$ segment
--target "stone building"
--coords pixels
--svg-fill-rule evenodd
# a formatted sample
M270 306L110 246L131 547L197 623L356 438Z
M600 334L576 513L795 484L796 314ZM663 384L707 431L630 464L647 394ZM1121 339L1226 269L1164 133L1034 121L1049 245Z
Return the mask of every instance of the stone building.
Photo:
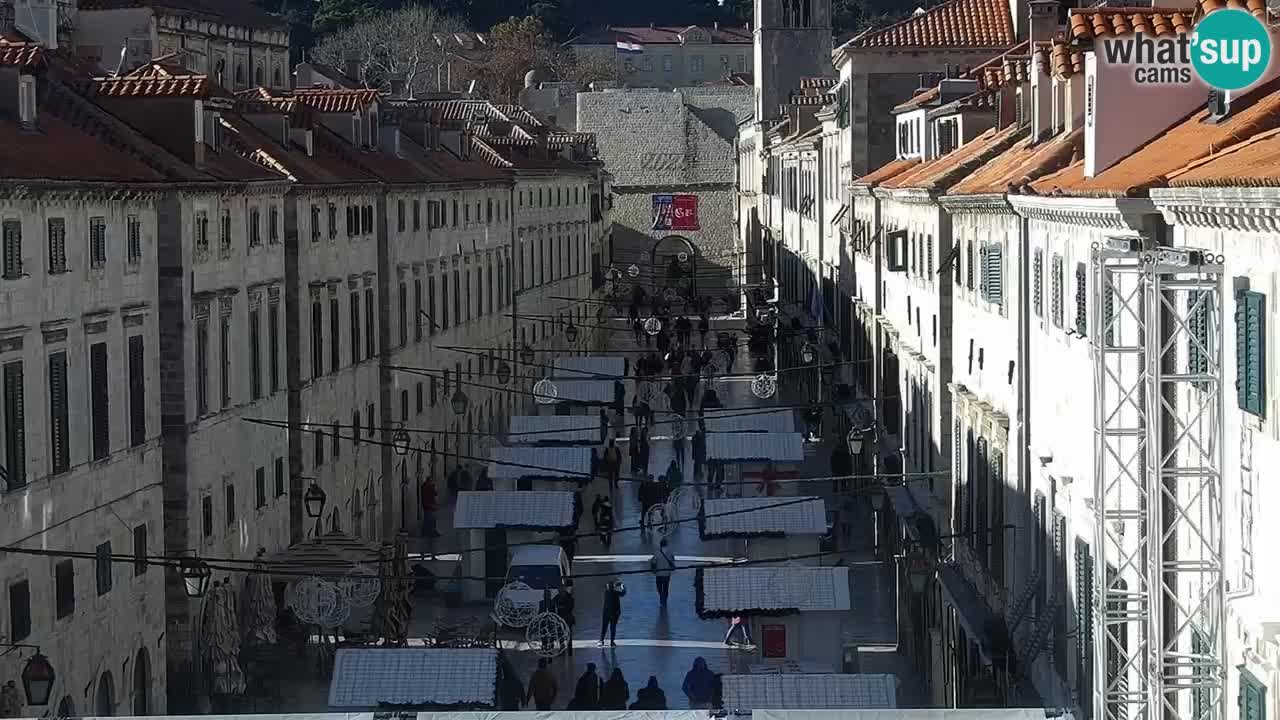
M757 62L751 52L752 32L750 27L723 27L716 23L710 27L696 26L643 26L611 27L587 32L570 39L567 44L577 53L586 54L617 63L618 79L630 87L670 90L704 84L734 73L751 73ZM616 45L622 41L638 51L622 53Z
M578 129L595 134L601 159L612 174L615 197L613 243L619 262L647 267L651 262L663 274L671 258L681 251L695 256L695 279L701 289L725 287L745 269L735 229L735 160L734 141L738 124L750 115L751 92L745 87L680 88L671 92L655 90L615 90L578 94ZM668 229L655 228L655 208L671 196L689 198L696 208L696 221L682 229L672 224ZM647 285L664 285L665 280L646 274Z
M235 91L259 86L282 90L290 87L289 32L285 22L264 12L251 0L75 0L78 4L72 41L77 56L107 72L128 71L147 62L179 53L183 56L182 64L194 71L208 76L219 86ZM21 0L27 2L51 2L47 0Z

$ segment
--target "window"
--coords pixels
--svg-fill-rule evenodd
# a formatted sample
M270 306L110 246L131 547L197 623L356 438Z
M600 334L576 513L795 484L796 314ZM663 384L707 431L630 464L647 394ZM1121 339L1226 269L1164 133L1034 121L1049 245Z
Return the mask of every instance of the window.
M129 336L127 343L127 362L129 402L130 446L137 446L146 442L146 399L144 335Z
M423 320L422 283L421 278L414 278L414 334L415 342L421 342L423 338Z
M65 352L56 352L49 356L50 429L51 473L55 475L66 472L70 469L69 454L69 436L67 373L67 360Z
M1242 291L1237 294L1235 315L1237 344L1236 348L1237 372L1236 384L1238 405L1242 410L1261 418L1266 416L1266 330L1265 317L1267 306L1265 294L1252 291Z
M148 535L147 525L143 524L134 527L133 532L134 576L139 576L145 574L149 566L147 561Z
M673 72L673 61L672 56L668 55L664 55L662 58L662 68L664 72Z
M213 537L213 511L212 496L206 495L201 498L202 516L202 536L207 539Z
M403 389L400 394L401 414L401 420L406 422L409 418L409 393L407 389Z
M90 262L90 268L101 268L105 266L106 258L106 230L105 219L101 217L90 218L89 248Z
M5 220L2 225L3 243L3 279L20 279L23 275L22 264L22 230L21 222L17 220Z
M196 358L197 368L197 410L199 415L207 414L209 410L208 383L209 367L208 363L209 345L209 330L207 317L197 318L196 342L197 346Z
M265 467L257 467L255 470L255 508L261 509L267 505L267 498L265 480Z
M352 423L353 429L353 444L357 446L361 444L362 440L361 430L362 431L361 415L358 409L353 412L353 419ZM370 422L372 423L372 418L370 418Z
M58 562L55 566L55 607L57 619L63 619L74 613L75 607L74 572L73 561L69 559Z
M225 490L226 522L227 527L234 527L236 520L236 507L235 488L231 478L227 478Z
M109 407L108 393L109 389L107 349L105 341L90 345L90 380L92 459L97 460L107 457L110 452Z
M406 205L404 199L399 199L397 202L397 228L398 232L405 232L406 228Z
M220 378L221 400L221 407L225 409L231 406L231 349L230 345L231 327L231 316L229 311L224 310L220 317L220 340L221 374Z
M1032 271L1032 300L1033 310L1036 316L1043 317L1043 295L1042 291L1043 279L1043 249L1037 248L1033 252Z
M98 596L107 594L112 588L112 550L110 540L98 545L95 552L96 588Z
M362 234L371 234L374 230L374 209L372 205L365 205L361 211L361 230Z
M260 209L255 206L249 209L248 214L247 227L250 247L256 247L262 245Z
M1075 330L1080 336L1085 336L1088 328L1087 315L1087 271L1084 263L1077 263L1075 271Z
M219 244L220 255L224 256L229 255L232 246L231 229L231 213L229 209L224 209L221 213Z
M316 468L323 466L325 460L324 443L325 433L321 430L317 429L313 427L310 432L313 439L313 463Z
M268 242L271 244L279 244L281 240L279 216L279 208L273 204L269 209L268 220Z
M407 286L405 282L401 281L398 287L399 293L398 297L399 307L399 346L402 348L406 346L408 341L408 328L407 317L408 307Z
M285 467L283 458L277 457L274 461L274 493L276 497L281 497L286 494L285 477Z
M310 208L310 216L311 238L312 242L318 242L321 237L321 211L319 206L313 204Z
M453 271L453 294L452 298L453 308L453 324L456 326L461 324L462 313L461 312L461 291L460 270L456 268Z
M126 219L126 238L127 242L126 255L127 264L132 266L137 265L141 262L142 253L141 242L141 222L139 216L135 215L129 215Z
M429 275L427 281L427 316L425 319L427 322L427 330L428 336L435 336L437 328L437 322L443 319L438 320L436 312L436 290L435 275Z
M336 238L338 234L337 211L336 204L330 203L328 206L328 234L330 239Z
M267 343L268 347L270 391L274 393L280 389L279 380L280 361L279 352L279 302L270 302L268 306L268 336Z
M1266 706L1266 686L1246 669L1239 668L1239 686L1238 703L1240 720L1263 720L1267 717Z
M311 305L311 377L316 378L323 374L323 328L322 305L319 300L313 298ZM336 345L336 336L333 340Z
M415 409L417 414L421 414L424 410L424 387L422 382L417 382L415 386Z
M341 442L340 425L336 421L331 424L332 442L331 455L334 459L341 458Z
M359 222L357 206L346 205L346 233L348 237L354 237L358 232Z
M336 295L330 297L329 302L331 344L330 351L330 367L331 371L336 371L340 365L340 322L339 301Z
M367 406L368 427L367 428L367 435L371 438L375 436L375 407L372 403Z
M700 55L695 55L690 58L690 69L692 73L702 73L704 70L704 58Z
M1050 296L1052 321L1055 327L1063 327L1063 272L1064 272L1062 255L1054 254L1051 261Z
M991 243L982 248L982 296L987 302L998 305L1003 305L1003 269L1002 246L997 243Z
M255 308L250 310L248 327L249 333L250 376L251 400L259 400L262 396L261 349L260 344L260 310Z
M1090 546L1086 541L1077 538L1075 546L1076 599L1075 606L1076 616L1075 620L1078 634L1076 640L1077 658L1077 676L1079 680L1081 698L1092 697L1093 655L1093 559ZM1195 717L1207 717L1198 712Z
M374 292L372 288L365 288L365 313L366 319L365 328L366 358L370 358L374 357L376 353L375 344L375 331L376 333L374 298Z
M8 627L8 639L13 642L20 642L30 636L31 628L30 589L28 581L24 580L10 585L8 591L9 620Z
M66 247L65 242L66 231L64 218L49 218L47 225L48 267L50 274L62 273L67 271Z
M421 201L418 199L414 199L412 209L412 227L415 232L421 229Z
M359 291L351 291L349 296L350 298L350 316L351 362L353 365L360 362L361 341L360 324L361 320L360 307L360 296Z

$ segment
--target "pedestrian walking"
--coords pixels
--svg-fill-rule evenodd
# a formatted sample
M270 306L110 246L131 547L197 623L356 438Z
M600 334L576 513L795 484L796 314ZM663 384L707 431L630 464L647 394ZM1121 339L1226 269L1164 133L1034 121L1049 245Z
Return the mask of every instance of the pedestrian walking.
M593 711L599 708L600 697L602 682L598 674L594 663L588 663L584 672L577 682L575 693L568 709L582 711Z
M614 512L612 503L607 496L605 497L601 506L599 515L597 528L602 545L607 549L611 546L614 524Z
M423 516L423 523L422 536L428 538L436 538L441 536L436 523L436 514L438 510L438 503L437 492L434 481L431 477L427 477L421 485L420 493Z
M554 611L566 624L569 628L569 635L566 645L566 651L569 656L573 656L573 630L576 624L575 611L575 599L570 588L562 588L555 597L553 603Z
M642 535L648 531L648 512L652 507L660 502L659 496L661 492L661 488L655 480L652 475L647 475L644 480L640 483L639 496L640 504L642 509L640 523Z
M550 711L558 693L558 682L555 676L548 667L549 663L548 658L539 658L537 668L530 678L528 685L528 690L525 699L526 705L531 699L539 711Z
M576 533L580 523L580 519L584 511L583 499L580 490L574 491L572 512L573 528Z
M694 478L699 480L703 475L703 467L706 461L706 434L701 421L699 421L699 426L692 438L692 456L694 464Z
M559 534L559 543L569 562L572 563L576 554L577 538L575 527L562 528Z
M701 346L705 350L707 345L706 340L710 328L709 313L704 309L700 315L698 326L700 337Z
M629 709L636 710L667 710L667 700L664 692L660 687L656 676L651 675L646 686L638 691L636 700Z
M645 425L644 419L643 404L638 391L633 398L632 407L632 412L637 426L642 427Z
M639 443L641 463L641 471L647 475L649 468L650 452L649 431L647 425L641 430Z
M526 702L526 692L524 686L506 654L499 649L497 661L498 676L497 681L499 708L505 711L518 711Z
M777 474L776 469L772 461L767 461L762 471L759 489L759 495L766 497L772 497L776 495L778 488Z
M667 353L670 347L670 338L664 326L664 329L660 330L656 338L656 346L659 352L664 355Z
M493 485L488 472L488 468L481 468L478 473L476 481L476 485L475 489L478 491L489 491L493 490Z
M669 464L667 469L666 476L669 487L672 491L683 483L682 462L678 463L674 457Z
M636 342L637 348L643 344L647 346L647 342L644 341L645 335L642 323L638 318L632 318L631 323L635 344Z
M626 710L630 695L629 687L620 668L615 667L608 681L605 682L601 692L600 705L600 710Z
M830 468L832 479L832 490L837 493L848 490L850 483L850 477L853 473L853 462L846 443L837 441L831 455Z
M676 567L674 558L669 549L668 540L664 537L660 542L658 550L650 559L650 567L655 575L655 584L661 605L664 609L667 605L671 576Z
M691 669L687 672L681 688L688 698L692 709L705 709L710 707L713 698L715 677L713 672L708 668L704 658L699 655L694 661Z
M691 337L692 325L688 318L682 314L676 319L675 326L680 343L684 347L689 347Z
M610 438L603 457L603 466L608 479L611 491L617 490L620 482L620 473L622 461L621 451L616 445L616 439Z
M460 490L467 491L472 490L472 477L466 465L462 465L459 469L458 480L458 486Z
M636 302L634 300L630 304L628 317L633 323L638 322L639 318L639 308Z
M641 471L640 462L639 433L638 428L634 426L630 428L629 435L628 449L630 466L629 467L632 477L635 478Z
M599 646L604 647L604 638L607 630L611 645L616 646L616 636L617 624L620 619L622 611L621 606L621 598L625 596L626 589L621 581L613 580L606 585L602 614L602 622Z

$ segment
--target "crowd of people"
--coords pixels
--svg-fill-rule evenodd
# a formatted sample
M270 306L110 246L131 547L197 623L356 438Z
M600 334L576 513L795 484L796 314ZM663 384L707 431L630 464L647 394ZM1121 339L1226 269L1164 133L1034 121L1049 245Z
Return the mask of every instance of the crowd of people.
M656 675L650 675L645 686L636 690L633 701L630 687L621 668L615 666L606 680L602 677L595 663L588 663L577 681L565 709L583 711L614 710L668 710L668 699ZM541 658L526 684L522 681L505 653L500 652L498 667L498 697L500 710L517 711L530 706L540 711L552 710L560 695L560 684L548 658ZM721 676L710 669L704 657L697 657L684 677L681 689L693 709L709 709L721 706Z

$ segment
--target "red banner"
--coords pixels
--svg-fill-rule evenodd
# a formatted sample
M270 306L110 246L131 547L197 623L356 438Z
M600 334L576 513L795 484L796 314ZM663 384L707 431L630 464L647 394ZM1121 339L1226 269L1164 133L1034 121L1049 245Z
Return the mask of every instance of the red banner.
M672 224L672 230L700 230L698 216L698 197L694 195L674 195L674 210Z

